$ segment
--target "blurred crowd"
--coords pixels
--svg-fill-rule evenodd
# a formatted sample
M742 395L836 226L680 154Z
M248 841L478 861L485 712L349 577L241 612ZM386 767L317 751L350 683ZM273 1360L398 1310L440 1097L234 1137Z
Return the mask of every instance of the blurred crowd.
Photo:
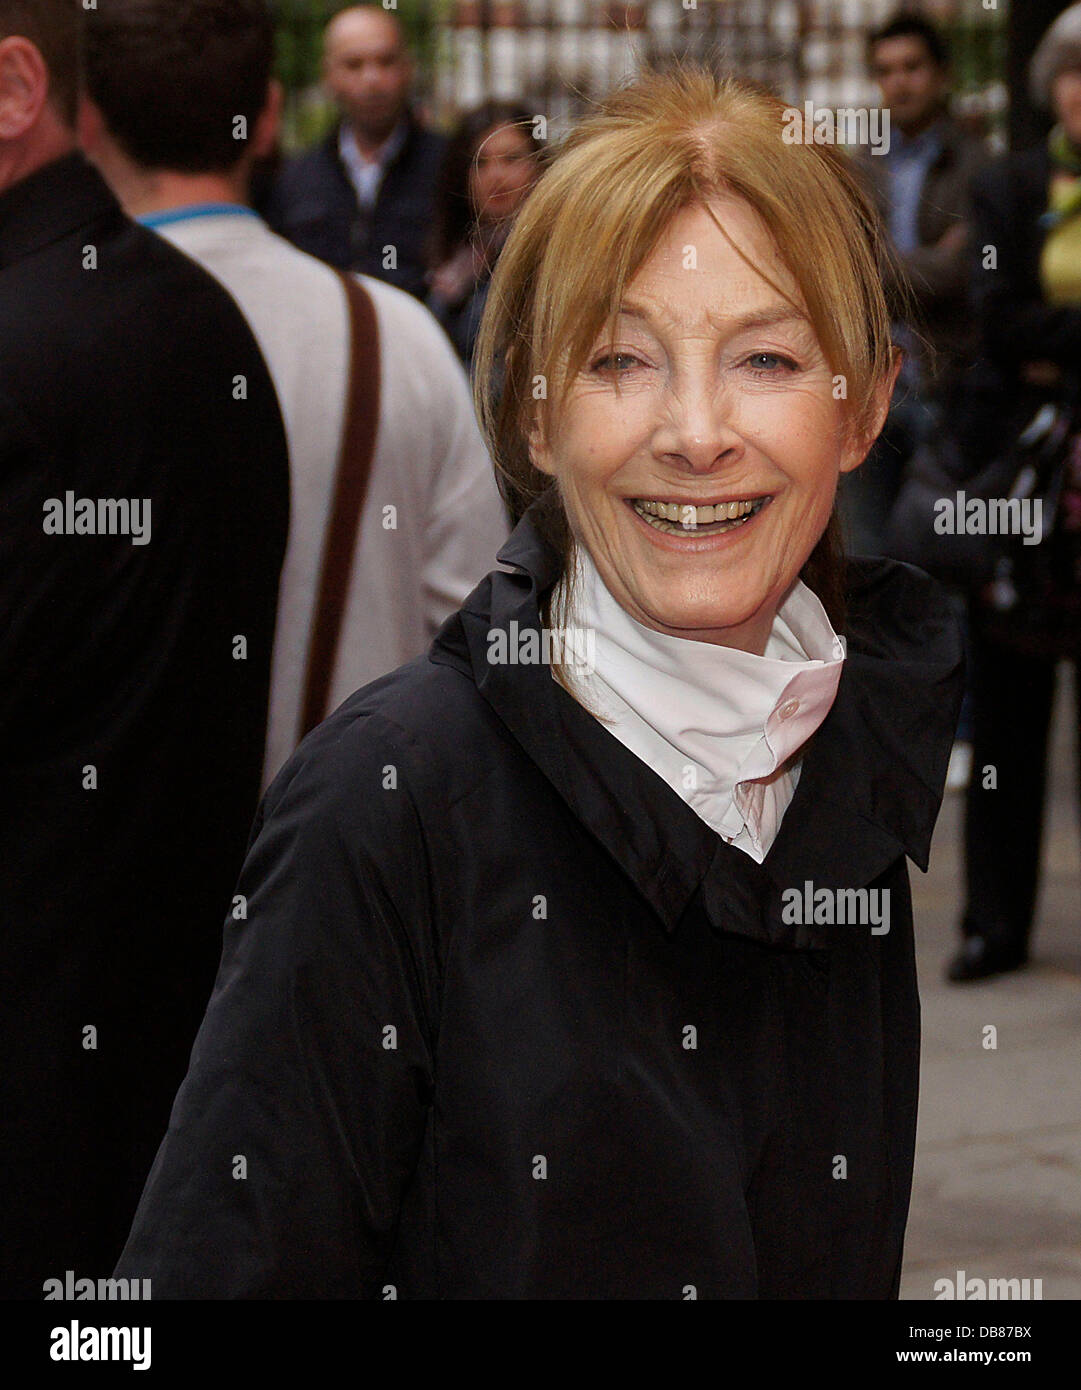
M75 8L57 0L0 0L0 455L5 461L5 647L3 841L10 874L6 968L16 1002L5 1018L9 1118L36 1114L45 1077L63 1076L62 1099L32 1153L6 1157L5 1287L32 1296L73 1257L101 1273L111 1269L169 1111L215 973L222 916L247 911L232 892L258 797L309 729L356 688L417 657L494 563L511 524L474 416L469 382L478 330L499 253L546 160L543 127L525 101L489 102L463 114L449 137L427 128L413 103L414 65L398 18L377 4L344 9L326 28L324 79L339 116L325 140L287 161L278 155L282 92L272 78L274 29L264 0L115 0L84 16L84 88L73 55ZM1040 585L1000 571L968 585L951 572L951 536L941 535L942 568L968 632L971 677L950 779L966 798L966 894L950 979L967 982L1020 968L1028 959L1039 877L1048 733L1058 666L1079 653L1071 606L1081 588L1076 549L1081 503L1081 423L1076 416L1081 339L1081 5L1058 19L1032 63L1033 96L1055 116L1048 141L998 161L950 115L950 53L929 22L904 14L868 35L867 59L892 120L887 152L853 151L854 168L883 208L903 369L886 428L865 464L847 479L840 498L853 551L908 556L901 499L922 467L963 487L1004 456L1021 461L1040 419L1060 422L1046 497L1059 563ZM88 540L63 555L26 498L57 500L57 526ZM117 536L120 502L145 501L150 544ZM66 927L74 912L93 925L82 960ZM92 1082L92 1058L142 1057Z
M950 116L950 55L940 34L926 19L904 15L870 34L867 57L893 121L886 157L858 156L888 223L899 293L895 339L906 355L886 427L863 467L843 481L842 500L853 549L915 561L948 582L968 637L968 689L950 770L950 787L965 795L965 874L958 950L947 966L947 979L959 983L1014 971L1028 961L1038 890L1048 751L1056 674L1081 651L1077 613L1081 582L1078 511L1081 495L1081 421L1076 412L1081 314L1081 5L1065 9L1042 39L1030 66L1032 102L1055 122L1046 142L996 160ZM1010 535L995 534L995 497L1011 500ZM1041 533L1022 537L1023 507L1035 507Z

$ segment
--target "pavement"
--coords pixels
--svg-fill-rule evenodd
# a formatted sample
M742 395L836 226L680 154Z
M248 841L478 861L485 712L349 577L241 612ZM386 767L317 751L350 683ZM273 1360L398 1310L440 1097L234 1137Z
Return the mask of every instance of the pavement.
M938 824L928 875L911 867L923 1016L921 1095L915 1174L900 1298L935 1299L935 1280L945 1279L1041 1279L1044 1300L1081 1299L1081 826L1078 813L1077 756L1068 721L1072 689L1069 668L1062 668L1052 744L1049 824L1045 827L1044 870L1030 966L1003 978L960 985L946 984L942 968L955 947L961 895L963 796L948 793Z

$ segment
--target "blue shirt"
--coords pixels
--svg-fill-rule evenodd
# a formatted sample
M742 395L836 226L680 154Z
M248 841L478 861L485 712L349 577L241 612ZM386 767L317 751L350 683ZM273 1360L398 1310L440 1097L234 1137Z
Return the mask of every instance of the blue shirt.
M370 213L378 198L379 189L387 166L404 144L408 133L408 121L402 116L374 159L367 158L361 151L351 126L343 120L339 135L339 152L357 196L360 206Z
M918 226L919 208L927 173L942 151L941 127L937 123L914 138L908 139L898 130L894 131L886 158L886 166L889 183L889 228L894 244L902 254L910 253L920 246Z
M920 248L919 210L927 174L942 150L941 124L937 122L916 137L908 138L897 128L893 132L889 150L885 157L888 182L888 226L895 248L904 256ZM910 389L918 389L922 377L919 340L905 325L895 325L895 341L905 349L905 358L899 384Z

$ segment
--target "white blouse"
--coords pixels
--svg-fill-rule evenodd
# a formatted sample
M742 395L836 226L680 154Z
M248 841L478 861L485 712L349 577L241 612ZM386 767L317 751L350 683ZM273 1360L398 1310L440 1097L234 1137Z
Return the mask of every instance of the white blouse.
M588 644L578 637L579 660L566 671L572 687L624 745L655 770L707 824L725 839L761 863L772 844L798 782L799 762L783 767L823 722L835 698L846 650L844 638L836 634L818 597L798 580L777 613L762 657L724 646L661 634L633 619L610 594L585 547L576 546L577 580L574 608L564 606L562 582L552 612L565 614L565 627L589 634Z

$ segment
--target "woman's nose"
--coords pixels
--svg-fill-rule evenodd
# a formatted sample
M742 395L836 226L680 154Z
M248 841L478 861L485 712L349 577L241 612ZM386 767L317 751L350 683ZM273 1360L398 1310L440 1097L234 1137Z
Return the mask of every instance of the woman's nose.
M724 390L713 376L683 385L667 394L653 441L654 453L676 466L698 473L707 473L735 462L744 454L744 441L738 429L732 392Z

